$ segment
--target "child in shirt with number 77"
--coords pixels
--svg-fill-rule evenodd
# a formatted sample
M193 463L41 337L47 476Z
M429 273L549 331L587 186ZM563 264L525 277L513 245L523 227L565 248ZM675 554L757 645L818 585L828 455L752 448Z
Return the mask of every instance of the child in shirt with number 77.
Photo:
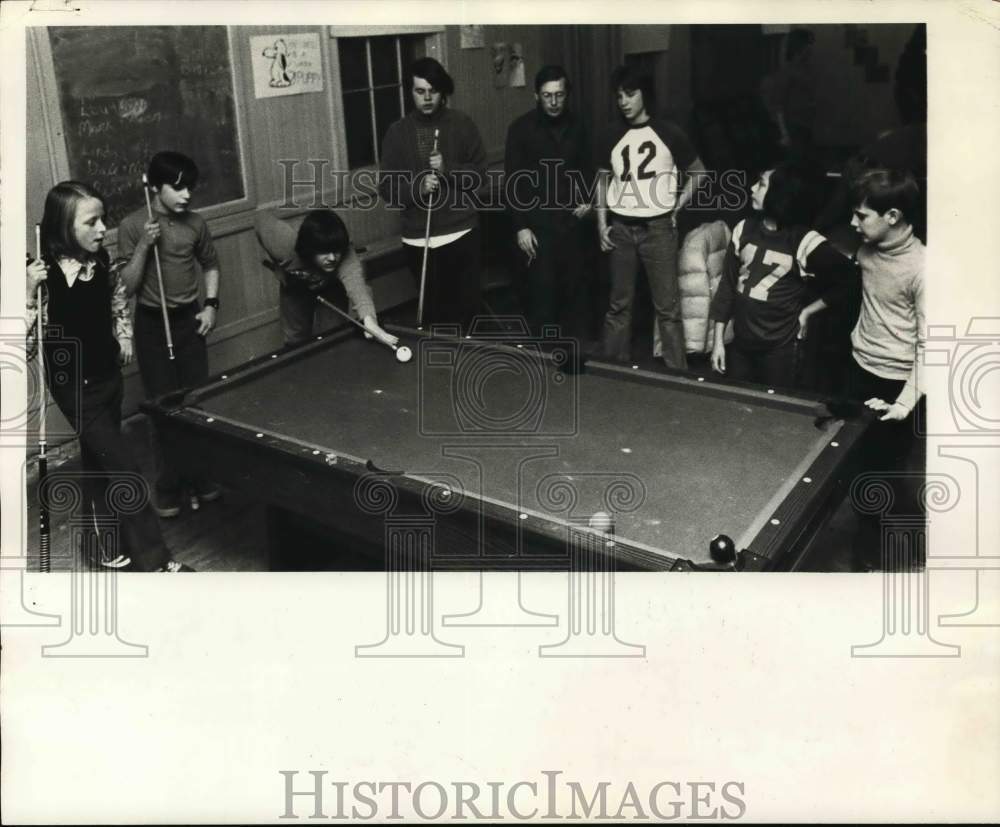
M763 172L751 190L752 206L757 214L737 223L725 260L723 274L710 307L710 318L716 323L711 368L731 379L787 388L794 388L798 346L807 334L810 316L825 308L834 295L841 298L856 281L852 264L819 233L808 228L814 191L811 169L801 164L786 162ZM733 319L734 338L727 352L723 342L724 327Z

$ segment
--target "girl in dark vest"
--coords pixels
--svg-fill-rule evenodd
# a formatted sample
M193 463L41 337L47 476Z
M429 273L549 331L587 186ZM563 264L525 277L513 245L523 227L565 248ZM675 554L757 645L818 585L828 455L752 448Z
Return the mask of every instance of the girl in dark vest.
M137 464L120 430L123 389L121 366L132 360L132 328L125 288L102 245L105 232L103 199L90 186L69 180L56 185L47 195L41 227L41 261L33 260L27 265L28 331L27 351L30 359L36 352L37 313L42 312L46 377L53 400L78 435L80 443L82 509L96 517L118 517L117 548L109 548L107 540L99 547L98 561L103 567L133 571L179 572L192 570L171 559ZM115 513L115 505L131 500L145 503L138 511ZM37 287L42 281L47 285L40 308L36 303ZM120 486L136 487L137 501L131 492L111 490Z

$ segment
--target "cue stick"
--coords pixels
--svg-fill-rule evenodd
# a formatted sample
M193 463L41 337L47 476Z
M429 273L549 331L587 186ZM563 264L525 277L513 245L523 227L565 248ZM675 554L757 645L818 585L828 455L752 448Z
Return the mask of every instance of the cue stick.
M43 332L43 281L37 285L36 300L36 324L39 394L39 424L38 433L39 445L38 468L39 516L39 572L50 572L50 528L49 515L43 491L47 476L47 458L46 411L47 400L45 378ZM36 260L41 261L40 225L35 224Z
M169 360L173 361L175 357L169 320L166 304L161 265L158 253L158 246L154 244L153 250L157 275L157 280L161 312L168 351ZM149 220L153 221L153 213L150 200L147 175L143 174L142 179Z
M428 204L424 238L424 245L422 262L418 304L418 317L417 322L418 328L422 328L423 324L423 315L426 273L429 245L429 239L432 208L429 198ZM435 127L432 155L437 152L439 130Z
M315 300L336 313L352 324L358 327L365 333L369 335L376 341L390 348L395 352L399 349L400 345L391 343L383 338L378 334L370 330L361 322L354 318L321 295L315 294L314 296ZM265 266L274 276L280 280L276 266L272 262L266 261L261 261Z
M322 296L316 295L316 300L348 321L358 327L364 332L369 335L376 341L391 348L394 352L398 350L400 345L391 343L376 333L370 330L361 322L357 320L328 300Z

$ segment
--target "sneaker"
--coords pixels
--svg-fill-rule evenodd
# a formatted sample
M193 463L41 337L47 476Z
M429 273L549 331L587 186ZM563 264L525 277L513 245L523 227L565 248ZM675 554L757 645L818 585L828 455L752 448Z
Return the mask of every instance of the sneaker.
M191 494L189 504L192 511L198 511L202 503L210 503L220 498L221 494L221 489L217 486L210 484L205 484L202 489L195 493Z
M196 495L200 502L212 502L220 498L222 492L220 487L207 482L202 489L198 490Z
M111 560L102 559L98 561L102 567L117 570L121 570L130 568L132 564L131 558L125 555L120 554Z
M163 566L155 570L156 572L165 573L172 573L192 572L196 571L192 568L175 560L171 559Z
M178 516L181 510L179 498L175 496L161 495L157 495L154 506L156 512L160 518L173 518Z

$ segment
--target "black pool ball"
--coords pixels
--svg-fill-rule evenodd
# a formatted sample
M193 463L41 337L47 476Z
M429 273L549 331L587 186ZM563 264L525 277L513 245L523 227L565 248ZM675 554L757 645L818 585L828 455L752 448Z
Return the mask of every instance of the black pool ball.
M718 534L710 541L709 548L710 556L714 562L724 564L731 564L735 562L736 558L736 550L734 542L728 535L722 534Z

